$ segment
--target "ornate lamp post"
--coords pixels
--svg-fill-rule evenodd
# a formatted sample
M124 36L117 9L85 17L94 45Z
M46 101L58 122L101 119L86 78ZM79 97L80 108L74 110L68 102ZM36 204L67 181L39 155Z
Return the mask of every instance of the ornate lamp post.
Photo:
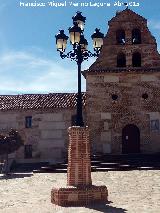
M96 28L96 29L92 36L91 37L93 40L93 47L95 52L94 53L90 52L87 48L88 43L84 36L84 28L86 17L82 16L81 12L77 12L75 16L72 17L73 21L73 26L69 28L70 42L73 46L73 50L66 53L65 52L67 44L68 36L64 35L64 30L60 30L60 32L54 37L56 37L56 41L57 51L61 52L60 53L60 57L63 58L61 59L68 58L77 62L78 68L78 86L77 103L77 107L76 126L78 126L83 127L84 125L82 111L82 104L81 83L81 65L83 61L88 59L90 57L96 57L99 55L101 48L103 44L103 40L104 34L101 33L99 29Z
M91 36L93 40L94 53L91 53L87 48L88 43L83 34L84 30L84 26L86 18L82 16L81 12L77 12L77 13L73 18L73 26L69 30L70 38L70 42L73 46L73 50L66 53L65 52L68 36L65 35L63 30L60 30L60 33L56 35L56 39L57 49L60 53L61 58L69 58L76 61L78 66L78 84L77 105L77 109L76 126L68 127L69 139L68 155L67 178L67 188L53 188L51 192L51 203L62 206L72 206L87 205L91 203L100 202L106 203L108 199L108 191L106 186L98 186L92 185L91 170L90 149L89 132L89 128L84 125L82 113L82 105L81 82L81 65L83 61L88 59L89 57L98 56L100 52L103 43L103 39L104 35L100 31L99 29L96 29L93 35Z

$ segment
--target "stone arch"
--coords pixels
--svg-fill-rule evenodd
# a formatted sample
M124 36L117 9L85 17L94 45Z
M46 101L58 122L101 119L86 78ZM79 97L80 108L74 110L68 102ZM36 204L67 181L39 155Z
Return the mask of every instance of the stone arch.
M132 56L132 66L135 67L141 67L141 53L139 52L134 52Z
M125 31L122 29L118 29L116 32L116 40L117 44L125 44Z
M118 53L117 58L117 67L126 67L126 55L122 52L120 53Z
M132 44L141 44L141 33L140 29L136 28L132 30Z

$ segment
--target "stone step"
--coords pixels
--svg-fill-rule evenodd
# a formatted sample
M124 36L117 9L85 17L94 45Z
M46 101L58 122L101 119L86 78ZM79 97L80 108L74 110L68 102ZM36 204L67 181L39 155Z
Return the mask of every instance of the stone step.
M113 161L119 160L117 161L122 160L135 160L133 161L143 160L148 161L146 160L150 161L148 160L160 161L160 154L125 154L121 155L103 155L100 157L98 158L101 160L106 161L115 160Z
M33 170L33 173L67 173L67 169L50 169L46 170L40 169L36 169L38 170Z
M125 170L142 169L144 168L149 169L155 169L159 168L160 164L160 163L151 161L150 162L137 159L125 159L117 161L113 161L113 159L107 162L105 159L101 159L103 160L92 160L91 163L91 167L92 171L114 171L112 170L118 171ZM44 166L39 169L39 172L59 172L59 171L63 172L67 171L67 163L61 163L56 164L47 166Z
M12 171L16 172L17 171L33 171L35 169L39 169L43 166L47 166L50 164L47 162L42 162L38 163L23 163L17 164L12 167Z
M124 164L120 165L116 164L110 164L109 166L104 164L104 165L99 167L97 166L92 166L91 169L92 172L98 172L115 171L122 171L139 170L160 170L160 165L155 166L151 167L153 166L139 166ZM44 168L38 169L33 170L33 173L67 173L67 167L66 169L58 168L46 167L42 167Z
M65 168L61 168L57 166L58 167L47 166L49 167L42 167L38 169L34 169L33 172L36 173L67 173L67 167ZM95 168L98 168L95 166L91 166L91 170L95 171Z
M92 167L92 171L111 171L115 170L117 171L121 170L146 169L159 169L160 165L160 155L145 155L133 154L131 155L104 155L92 156L91 163ZM63 163L59 163L50 165L48 162L41 162L37 163L26 163L16 164L12 170L15 171L32 171L47 172L66 172L67 170L67 162Z

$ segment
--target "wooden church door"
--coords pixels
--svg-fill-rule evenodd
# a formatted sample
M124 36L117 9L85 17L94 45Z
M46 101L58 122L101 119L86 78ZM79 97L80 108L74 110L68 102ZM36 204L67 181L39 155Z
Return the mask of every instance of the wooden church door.
M136 153L140 153L140 133L139 129L136 125L130 124L126 126L125 126L122 131L122 152L123 154Z

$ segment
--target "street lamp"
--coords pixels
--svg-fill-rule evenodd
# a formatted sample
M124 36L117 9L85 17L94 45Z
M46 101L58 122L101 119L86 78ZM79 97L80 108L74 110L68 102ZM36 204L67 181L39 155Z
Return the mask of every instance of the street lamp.
M73 46L73 50L68 52L69 53L65 53L68 38L69 37L64 34L64 30L60 30L60 34L59 32L55 37L56 37L56 43L57 49L60 53L60 56L63 60L65 58L69 58L76 61L78 66L78 86L77 103L77 107L76 126L78 126L83 127L84 125L82 113L82 104L81 83L81 65L83 61L88 59L90 57L98 57L99 54L103 43L104 34L101 33L99 29L96 28L95 31L91 37L93 40L93 46L95 53L93 53L88 50L87 49L88 43L84 36L83 31L84 33L84 28L86 17L82 16L81 12L78 11L75 16L72 17L73 21L73 26L69 28L70 42Z

